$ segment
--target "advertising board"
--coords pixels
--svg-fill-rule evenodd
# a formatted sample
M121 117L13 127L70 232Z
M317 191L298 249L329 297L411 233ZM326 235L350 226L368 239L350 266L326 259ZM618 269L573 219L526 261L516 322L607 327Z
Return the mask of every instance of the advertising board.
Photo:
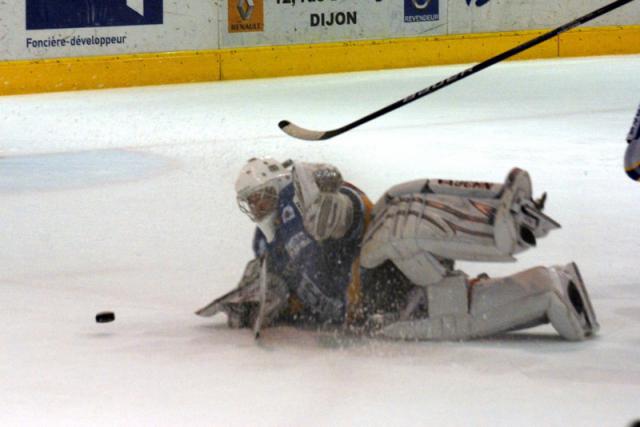
M219 46L218 35L218 8L214 3L194 0L187 1L169 0L18 0L14 2L0 2L0 40L0 60L32 59L105 55L132 53L161 52L179 50L214 49Z
M435 35L445 34L447 27L447 0L441 0L273 0L228 0L229 25L222 25L221 48L298 44L306 44L341 41L376 40L400 37ZM232 26L243 20L237 10L247 10L245 4L250 1L254 6L254 12L264 7L263 25L258 28L247 25L245 32L232 30ZM254 19L253 15L248 15L247 24L249 19Z

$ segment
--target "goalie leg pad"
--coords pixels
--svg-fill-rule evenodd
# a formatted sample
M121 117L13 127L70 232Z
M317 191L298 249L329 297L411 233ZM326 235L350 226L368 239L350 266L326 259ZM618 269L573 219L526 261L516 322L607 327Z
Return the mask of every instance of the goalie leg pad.
M381 328L380 334L389 338L419 340L460 340L483 337L539 325L550 322L563 338L573 341L582 340L596 333L599 327L588 294L576 265L572 263L562 267L537 267L507 277L485 280L469 287L469 299L463 294L468 285L463 275L450 277L439 284L425 287L424 298L428 303L428 317L414 318L406 312L398 320Z
M462 274L451 274L436 284L423 287L418 287L422 293L415 292L407 303L407 307L401 314L399 320L383 327L379 332L383 336L399 339L418 340L450 340L465 339L471 337L471 318L469 314L468 285L467 276ZM416 318L416 313L414 309L426 305L428 317Z
M544 237L550 230L560 227L557 223L542 213L542 203L531 200L531 180L525 171L515 168L509 174L504 185L486 184L487 189L480 193L472 182L464 183L472 189L462 191L457 186L448 190L441 184L435 193L433 185L424 187L424 191L417 193L399 193L405 190L415 190L418 186L412 183L398 186L377 203L374 218L365 235L361 255L361 263L366 268L373 268L390 259L416 284L426 286L442 280L447 272L441 260L458 260L500 262L513 261L513 255L535 245L537 238ZM486 195L486 199L477 196Z
M550 322L562 337L570 341L582 340L594 334L599 328L588 294L575 264L571 263L562 267L537 267L503 278L485 280L472 287L471 315L473 319L472 335L480 337L508 331L520 329Z

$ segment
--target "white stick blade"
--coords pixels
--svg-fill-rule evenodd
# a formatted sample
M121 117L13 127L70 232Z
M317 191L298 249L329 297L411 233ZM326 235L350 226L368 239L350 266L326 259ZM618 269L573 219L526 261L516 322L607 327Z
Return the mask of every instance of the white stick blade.
M328 133L324 131L317 131L305 129L298 126L288 121L284 120L279 123L279 126L286 134L295 138L303 140L314 141L326 139L325 136Z

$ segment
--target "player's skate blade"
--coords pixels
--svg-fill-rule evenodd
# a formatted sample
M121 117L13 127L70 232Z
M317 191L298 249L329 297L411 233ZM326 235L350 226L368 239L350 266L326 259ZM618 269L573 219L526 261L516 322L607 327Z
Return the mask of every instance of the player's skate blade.
M568 297L577 312L583 317L585 324L585 336L589 337L596 334L600 327L598 322L590 299L578 268L574 261L565 266L564 271L573 279L569 284L567 289Z

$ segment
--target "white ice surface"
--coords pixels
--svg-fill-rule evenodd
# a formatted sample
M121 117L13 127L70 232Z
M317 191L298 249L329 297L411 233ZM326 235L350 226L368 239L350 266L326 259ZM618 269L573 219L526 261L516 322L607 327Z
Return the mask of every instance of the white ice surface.
M640 186L623 174L624 140L640 98L640 56L569 60L513 62L496 66L333 140L313 144L286 138L275 125L283 118L317 130L338 127L465 68L456 66L324 76L40 95L0 98L0 425L299 426L357 425L508 426L623 426L640 417L640 295L639 238ZM192 312L235 285L249 256L252 225L236 208L233 187L236 172L247 158L262 155L333 163L374 199L394 183L424 177L502 182L513 165L529 170L536 194L548 191L547 213L564 225L513 264L461 264L470 273L506 274L537 265L576 262L580 265L602 327L598 338L580 343L563 342L546 326L522 333L464 343L410 343L356 339L282 328L265 330L261 343L255 343L249 331L227 330L223 316L203 320ZM116 322L96 325L94 314L113 309Z

